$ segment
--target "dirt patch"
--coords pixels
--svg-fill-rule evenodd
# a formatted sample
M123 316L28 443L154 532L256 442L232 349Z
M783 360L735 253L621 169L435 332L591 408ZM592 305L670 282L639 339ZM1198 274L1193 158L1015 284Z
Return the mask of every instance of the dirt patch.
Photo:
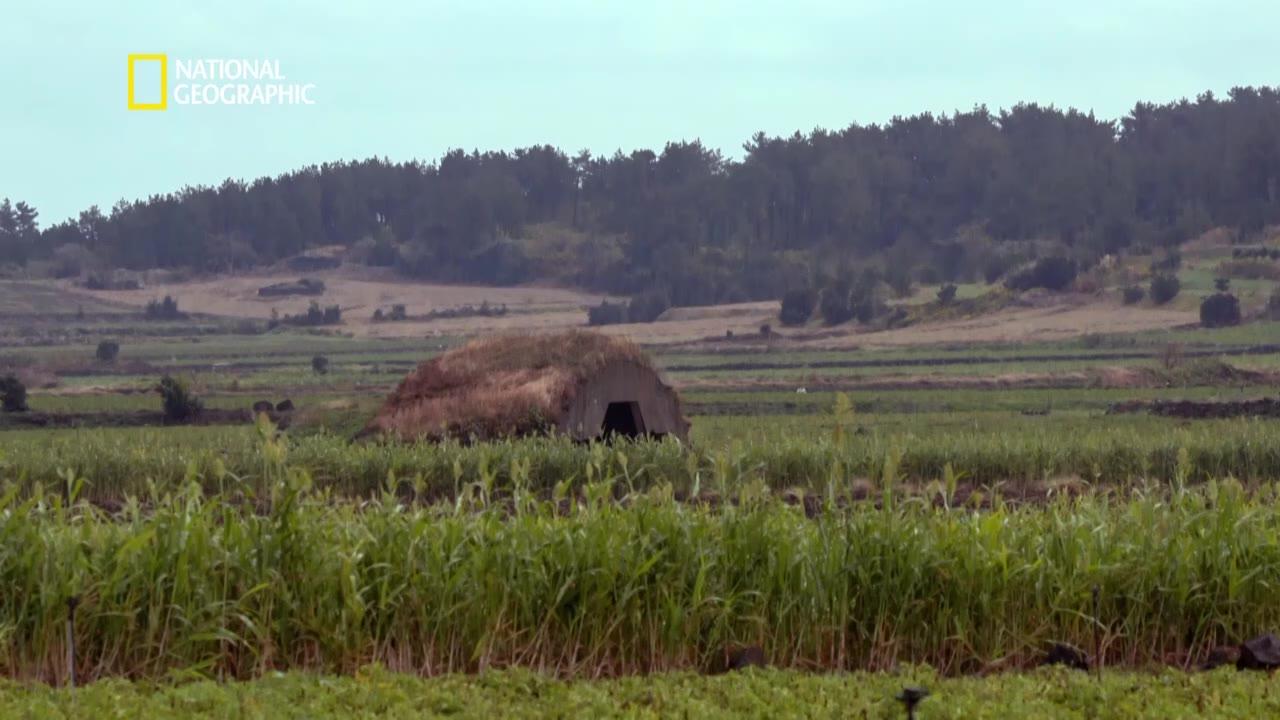
M1073 296L1064 296L1051 299L1042 299L1044 306L1011 308L980 317L916 325L900 329L871 333L859 333L815 341L812 346L836 349L852 344L868 347L896 347L935 344L1016 343L1067 339L1089 334L1108 334L1137 332L1182 326L1198 322L1198 314L1188 311L1127 306L1090 298L1086 300Z
M378 308L402 303L414 313L463 305L504 304L513 309L574 312L576 325L585 323L585 306L600 303L601 295L556 288L536 287L494 287L434 284L408 281L382 269L344 266L338 269L314 273L313 277L325 285L319 300L323 305L337 304L343 309L343 328L372 335L366 326L372 326L372 312ZM282 315L304 312L314 297L260 297L259 288L280 283L296 283L297 272L277 272L212 278L180 283L158 283L139 290L109 291L81 291L103 299L139 307L156 298L169 295L177 299L181 308L217 316L269 319L273 310ZM397 323L381 323L376 327L390 335Z

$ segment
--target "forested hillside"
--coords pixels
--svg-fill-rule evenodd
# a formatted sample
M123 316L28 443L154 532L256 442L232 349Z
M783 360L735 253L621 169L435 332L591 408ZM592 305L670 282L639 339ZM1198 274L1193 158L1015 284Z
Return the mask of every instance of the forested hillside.
M769 298L823 275L852 273L873 265L890 278L941 281L996 277L1048 246L1084 262L1131 247L1146 249L1177 244L1213 226L1227 226L1247 236L1280 221L1280 88L1240 88L1224 99L1210 95L1166 105L1140 104L1119 121L1027 103L995 114L982 107L952 115L897 118L888 123L772 138L759 133L746 142L741 160L729 159L695 141L670 142L662 149L599 156L546 146L494 152L451 151L435 162L393 162L375 159L304 168L278 177L202 187L81 212L77 219L40 229L36 211L23 203L0 205L0 261L17 266L40 264L54 274L77 274L96 268L184 268L219 271L267 264L319 245L348 244L352 259L432 280L506 284L540 279L622 294L656 285L677 305Z

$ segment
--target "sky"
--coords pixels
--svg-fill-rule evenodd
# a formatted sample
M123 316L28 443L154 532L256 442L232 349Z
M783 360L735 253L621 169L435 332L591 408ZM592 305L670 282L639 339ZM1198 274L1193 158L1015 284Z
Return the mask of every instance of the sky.
M474 1L294 2L271 0L80 2L19 0L4 9L0 62L7 75L0 102L0 195L36 206L44 227L97 203L106 213L118 199L132 200L231 178L250 180L328 161L368 158L434 160L450 148L497 150L550 142L571 154L582 148L598 154L697 139L735 158L757 130L773 135L886 121L897 115L950 112L983 103L994 110L1024 101L1090 110L1107 119L1123 117L1137 101L1168 102L1209 90L1223 95L1234 86L1280 84L1280 56L1273 48L1280 7L1276 0L1075 0L1071 3L993 0L950 2L823 0ZM289 83L313 83L313 106L171 106L161 113L127 109L127 56L132 53L167 53L172 88L175 59L237 58L276 61Z

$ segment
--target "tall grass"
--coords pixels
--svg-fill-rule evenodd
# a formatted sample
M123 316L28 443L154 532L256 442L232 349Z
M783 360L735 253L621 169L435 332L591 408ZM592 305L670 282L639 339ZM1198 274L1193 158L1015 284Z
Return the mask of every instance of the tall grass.
M623 476L628 489L668 484L681 493L762 483L773 489L801 488L822 494L831 482L880 478L887 458L893 458L901 481L929 483L952 473L980 486L1006 482L1013 488L1054 478L1077 477L1091 483L1130 486L1148 481L1170 482L1180 474L1191 483L1230 475L1252 483L1280 477L1280 437L1269 420L1205 421L1187 426L1143 417L1139 423L1010 424L994 428L973 425L936 428L900 425L882 430L846 427L836 433L829 419L822 425L773 424L766 418L744 426L739 437L685 448L674 442L643 442L610 447L541 439L462 445L456 443L392 445L358 444L327 434L293 439L290 464L308 472L315 485L340 495L367 497L389 486L418 499L452 498L462 484L483 481L505 490L519 482L545 494L562 482L580 486L590 474ZM152 488L175 489L192 476L209 492L217 492L224 477L232 476L250 485L264 481L261 443L252 428L172 428L0 433L0 475L21 486L24 497L38 487L55 488L66 470L85 480L84 499L112 503Z
M675 502L670 486L659 484L616 503L611 493L628 478L591 469L581 493L568 503L564 483L551 501L535 500L527 485L528 465L519 465L512 497L493 503L491 478L463 483L451 505L413 506L387 493L363 504L336 502L286 459L286 448L269 437L262 446L263 482L249 487L228 475L210 480L192 472L179 490L154 494L111 515L75 499L83 485L68 475L63 492L20 499L14 485L0 505L0 674L60 681L65 674L63 636L68 599L76 597L77 677L156 677L178 672L217 677L250 677L281 667L350 672L369 662L425 675L516 665L587 677L706 666L729 643L758 643L775 665L800 668L885 668L902 661L927 662L947 672L1024 664L1054 640L1090 647L1097 628L1108 664L1197 658L1211 646L1280 625L1280 512L1273 484L1246 493L1234 480L1116 500L1100 496L980 512L938 509L913 501L827 510L810 519L750 482L735 492L738 502L714 509ZM1095 615L1090 590L1100 589L1100 611ZM208 497L209 482L223 485L222 495Z

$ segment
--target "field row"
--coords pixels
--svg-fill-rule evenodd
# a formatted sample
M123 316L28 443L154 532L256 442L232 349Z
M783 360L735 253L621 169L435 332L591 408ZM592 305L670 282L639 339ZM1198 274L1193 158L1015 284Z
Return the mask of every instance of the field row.
M65 620L73 597L77 676L161 676L177 671L243 679L281 668L348 673L371 661L425 676L516 665L583 677L713 669L728 646L759 645L772 666L833 670L888 669L902 662L926 663L948 673L1018 668L1036 664L1052 641L1097 651L1108 666L1199 662L1212 648L1280 627L1274 589L1280 581L1280 486L1266 485L1247 492L1232 480L1114 500L1096 495L973 512L883 497L883 505L842 507L833 499L807 512L747 486L718 508L677 503L666 486L614 499L614 484L596 477L572 500L562 487L546 502L520 490L498 502L480 482L469 486L451 506L411 507L386 494L358 507L312 491L306 474L285 465L268 456L269 482L255 493L227 482L226 495L208 499L198 486L107 513L74 501L78 489L19 502L12 490L0 504L0 593L0 675L60 681L66 676Z
M1060 413L1036 418L1007 413L925 413L853 416L807 415L767 419L732 417L698 419L692 448L671 441L584 446L561 439L537 439L468 445L351 443L349 427L340 435L320 433L270 441L270 429L236 426L4 432L0 471L24 494L61 487L68 472L83 482L82 497L95 502L114 504L129 496L149 496L195 482L213 493L229 481L255 487L264 481L266 456L287 450L290 465L307 473L316 486L344 496L368 496L390 486L402 495L432 500L455 497L463 486L479 482L502 494L519 485L544 494L561 485L575 489L591 479L607 478L626 489L669 485L682 494L725 493L754 483L775 490L798 489L815 494L851 493L862 487L918 485L949 481L991 493L1033 491L1058 482L1123 487L1227 477L1253 482L1280 478L1280 438L1269 420L1241 419L1186 421L1141 415L1107 416L1105 424L1090 414Z

